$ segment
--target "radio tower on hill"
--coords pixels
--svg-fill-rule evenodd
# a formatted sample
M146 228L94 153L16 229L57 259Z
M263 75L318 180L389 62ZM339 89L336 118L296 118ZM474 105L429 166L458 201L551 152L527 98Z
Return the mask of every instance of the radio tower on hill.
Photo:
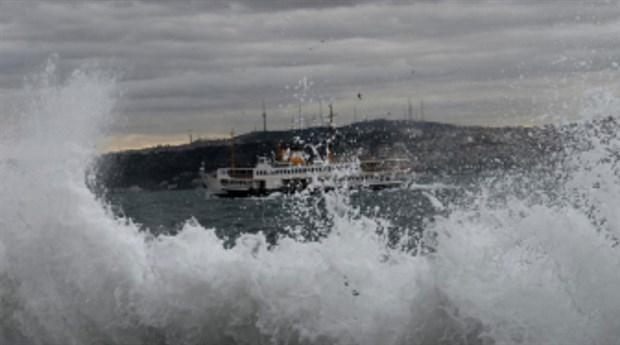
M424 103L422 99L420 102L420 119L421 121L425 121L424 107Z
M410 97L408 100L408 119L409 121L413 121L413 111Z
M262 105L262 109L263 127L263 131L266 132L267 132L267 115L265 106L265 102L263 100Z
M333 111L333 106L330 102L329 107L329 126L333 128L334 126L334 117L336 116L334 112Z

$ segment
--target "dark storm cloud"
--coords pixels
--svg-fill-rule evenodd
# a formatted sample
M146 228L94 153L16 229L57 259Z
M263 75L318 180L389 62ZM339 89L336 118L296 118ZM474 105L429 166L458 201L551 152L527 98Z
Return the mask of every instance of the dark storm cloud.
M59 69L64 72L96 61L103 68L122 69L121 86L125 93L119 107L127 119L118 133L182 133L189 127L204 127L203 132L222 133L234 125L242 132L254 127L262 100L267 102L274 127L287 128L300 100L309 118L316 115L319 101L337 103L341 122L351 121L353 108L365 116L401 112L407 98L424 99L430 113L438 120L481 124L526 123L546 111L542 97L552 93L552 104L563 98L575 98L574 89L596 82L614 85L620 59L620 10L616 3L582 3L574 1L525 2L521 1L460 2L442 1L218 1L96 1L81 3L70 1L48 2L40 1L0 2L0 92L4 97L19 88L24 75L37 70L52 54L57 54ZM355 99L358 92L365 94L362 101Z

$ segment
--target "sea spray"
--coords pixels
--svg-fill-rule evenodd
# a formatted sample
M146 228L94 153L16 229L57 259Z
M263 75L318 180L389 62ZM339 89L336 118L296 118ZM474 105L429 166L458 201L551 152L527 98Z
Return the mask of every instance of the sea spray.
M263 235L244 235L232 249L226 249L215 233L189 221L177 236L148 237L129 220L116 217L86 187L84 174L94 153L100 127L113 109L113 82L94 72L76 71L66 79L40 84L26 90L34 99L19 117L19 138L2 142L1 194L4 201L0 204L1 292L3 307L0 340L4 343L41 344L116 344L165 343L169 344L274 343L355 343L359 344L400 343L418 333L410 329L409 324L416 312L412 305L425 285L423 277L429 273L425 259L389 249L375 233L374 220L350 217L346 212L334 211L332 235L319 242L302 243L293 239L282 239L275 248L268 249ZM335 198L333 210L343 201Z
M548 167L534 167L525 175L507 175L483 182L471 205L452 210L449 216L438 219L427 231L428 241L435 244L432 269L436 277L437 286L463 315L478 320L485 326L482 335L502 344L616 344L620 338L620 306L616 292L620 284L620 253L617 247L619 233L618 210L620 189L617 150L620 139L617 133L619 127L616 118L598 116L559 128L565 149L551 174ZM588 112L609 114L613 109L596 109Z
M3 290L9 291L5 299L15 308L5 319L11 326L2 335L3 343L22 342L37 344L47 344L100 342L104 339L114 339L122 326L118 316L128 304L130 289L141 278L144 265L141 235L129 228L115 232L120 222L111 217L85 186L85 169L100 139L98 130L110 112L114 103L111 94L115 89L114 83L97 72L75 71L62 84L53 80L54 68L48 66L45 72L25 88L24 94L31 99L18 115L20 121L14 137L7 136L2 145L0 160L5 163L0 172L0 190L3 200L0 204L0 241L4 247Z
M482 182L461 202L453 204L440 201L434 192L424 191L442 214L425 223L425 251L410 251L391 244L384 230L392 225L377 212L370 216L351 205L351 196L332 192L321 196L321 205L298 215L311 218L324 211L327 221L305 221L321 234L308 242L299 228L272 244L262 235L242 234L228 250L216 233L189 219L177 235L150 236L128 219L117 216L87 188L84 175L91 162L103 128L113 113L116 88L113 80L95 71L76 71L65 79L49 77L57 72L50 68L24 91L24 105L10 134L1 136L0 159L0 343L28 344L514 344L615 344L618 338L618 295L620 258L613 239L618 237L618 177L614 155L617 146L611 130L606 140L590 141L584 128L600 128L602 121L590 121L565 136L568 143L579 143L553 174L546 170L516 176L500 175Z

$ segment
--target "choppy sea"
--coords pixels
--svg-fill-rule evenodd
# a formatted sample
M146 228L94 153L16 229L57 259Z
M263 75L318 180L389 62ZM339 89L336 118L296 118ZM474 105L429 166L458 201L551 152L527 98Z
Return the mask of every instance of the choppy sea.
M204 191L116 192L95 195L87 186L98 144L116 119L117 87L113 78L94 70L78 70L62 81L44 73L31 79L20 100L6 108L8 130L0 132L0 344L458 344L618 344L620 337L620 212L619 140L613 102L584 102L583 119L563 130L566 152L550 166L543 164L524 171L495 171L482 176L416 179L406 188L377 192L335 191L319 195L283 195L254 199L217 199L206 197Z
M278 239L293 236L307 240L318 240L328 234L332 218L332 210L327 210L326 197L346 197L351 207L362 216L382 218L390 223L389 229L395 238L403 234L422 234L424 225L443 210L441 204L448 202L457 202L470 186L471 175L462 178L469 183L457 183L461 179L449 178L431 178L412 175L411 182L401 188L378 190L339 190L322 194L308 193L285 194L277 193L264 197L232 198L222 198L211 195L206 189L149 191L116 190L105 194L102 199L111 207L115 215L129 219L143 231L155 235L173 235L179 233L188 220L194 221L202 227L214 230L218 237L226 240L226 245L234 245L237 238L244 234L263 234L270 244L277 245Z

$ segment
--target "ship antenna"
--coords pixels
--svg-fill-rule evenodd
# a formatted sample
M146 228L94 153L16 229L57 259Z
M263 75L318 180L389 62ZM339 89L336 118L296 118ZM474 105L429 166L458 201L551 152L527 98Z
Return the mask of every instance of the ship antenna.
M301 101L299 101L298 106L298 113L297 126L299 130L303 129L302 112L302 106Z

